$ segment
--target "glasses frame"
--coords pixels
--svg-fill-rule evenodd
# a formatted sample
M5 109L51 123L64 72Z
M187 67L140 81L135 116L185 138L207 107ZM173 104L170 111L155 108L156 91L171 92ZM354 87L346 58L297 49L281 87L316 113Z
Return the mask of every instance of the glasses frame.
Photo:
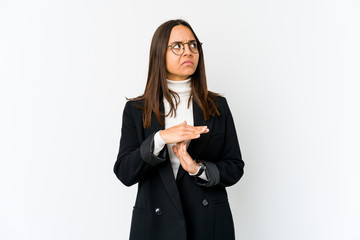
M201 42L199 42L195 40L196 41L186 42L187 43L180 42L175 42L167 46L167 47L171 47L171 51L176 55L181 56L185 51L185 45L188 44L189 49L192 53L197 54L200 52L200 47L201 47L203 43ZM180 52L179 54L174 52L172 46L175 44L179 44L181 43L183 46L181 54ZM198 52L194 52L190 47L190 44L194 43L194 42L198 44Z

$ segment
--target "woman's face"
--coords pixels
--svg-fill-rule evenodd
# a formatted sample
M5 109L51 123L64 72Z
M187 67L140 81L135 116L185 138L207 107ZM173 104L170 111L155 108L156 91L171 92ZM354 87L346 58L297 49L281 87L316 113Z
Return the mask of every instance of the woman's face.
M193 53L189 48L189 44L184 44L185 48L183 53L181 55L177 55L172 52L171 47L167 47L166 58L166 63L167 79L171 80L178 81L184 80L190 77L195 71L197 67L199 58L199 53ZM172 30L169 38L168 45L170 45L175 42L187 43L191 41L196 41L196 40L190 29L185 26L181 25L176 25Z

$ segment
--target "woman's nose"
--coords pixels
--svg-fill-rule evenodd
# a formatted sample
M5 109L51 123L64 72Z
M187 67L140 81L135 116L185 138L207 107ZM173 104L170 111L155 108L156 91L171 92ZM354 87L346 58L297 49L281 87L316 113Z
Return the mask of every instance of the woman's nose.
M184 44L184 51L183 55L189 55L187 54L192 55L192 53L190 49L190 45L188 44Z

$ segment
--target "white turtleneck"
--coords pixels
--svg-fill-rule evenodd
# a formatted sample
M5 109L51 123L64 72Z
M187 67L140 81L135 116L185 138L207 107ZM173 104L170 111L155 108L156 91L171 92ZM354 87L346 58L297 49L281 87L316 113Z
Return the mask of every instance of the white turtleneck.
M169 89L175 92L179 95L180 99L179 103L176 110L176 117L170 115L166 117L170 110L170 105L166 98L163 98L165 114L165 129L166 129L184 122L186 120L187 124L193 126L193 110L192 101L191 101L188 109L188 102L191 92L191 78L185 80L179 81L167 80L167 85ZM157 156L166 144L170 159L170 160L174 175L176 177L180 163L179 159L173 151L172 146L177 144L167 144L161 137L159 131L154 135L154 149L153 154ZM208 180L204 171L199 177L205 180ZM187 148L189 145L191 140L187 140L185 141ZM174 97L173 99L175 104Z

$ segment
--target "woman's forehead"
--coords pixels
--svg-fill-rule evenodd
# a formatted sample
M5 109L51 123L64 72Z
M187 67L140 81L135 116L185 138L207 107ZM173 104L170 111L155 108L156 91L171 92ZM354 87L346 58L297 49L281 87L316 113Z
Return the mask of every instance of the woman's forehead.
M195 38L193 34L189 28L185 26L181 25L176 25L178 26L173 27L169 39L169 43L180 41L178 42L187 42L193 40L195 40Z

